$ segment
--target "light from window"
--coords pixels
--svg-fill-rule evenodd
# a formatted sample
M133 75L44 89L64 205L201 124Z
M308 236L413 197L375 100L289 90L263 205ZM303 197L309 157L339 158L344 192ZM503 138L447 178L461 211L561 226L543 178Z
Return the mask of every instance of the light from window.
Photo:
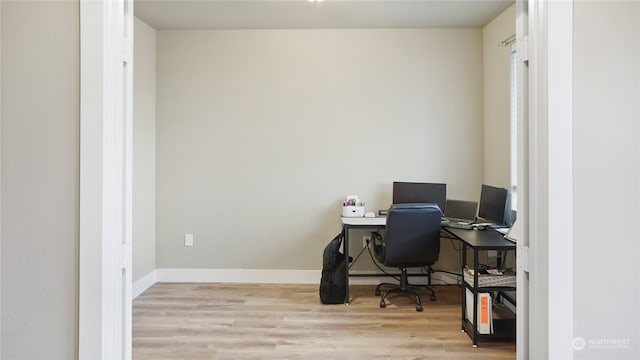
M513 210L517 209L517 175L518 171L517 164L517 94L516 71L516 48L515 43L511 45L510 74L510 102L511 106L510 113L510 167L511 199Z

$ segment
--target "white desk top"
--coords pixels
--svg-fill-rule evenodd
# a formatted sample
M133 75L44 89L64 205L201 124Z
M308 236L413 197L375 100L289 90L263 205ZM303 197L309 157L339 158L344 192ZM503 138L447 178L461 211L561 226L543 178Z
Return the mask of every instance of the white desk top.
M382 216L380 217L341 217L342 224L347 225L361 225L382 226L386 226L386 217Z

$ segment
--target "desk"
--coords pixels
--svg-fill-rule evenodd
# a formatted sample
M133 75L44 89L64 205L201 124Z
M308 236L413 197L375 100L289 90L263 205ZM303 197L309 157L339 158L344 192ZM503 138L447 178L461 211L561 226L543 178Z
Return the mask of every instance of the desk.
M345 282L346 287L345 302L348 305L350 301L349 288L349 276L350 278L349 268L350 264L348 263L350 236L349 238L350 229L380 229L386 227L386 216L380 216L376 217L341 217L343 228L344 237L343 244L343 253L345 254L347 261L346 267ZM379 276L379 274L361 274L361 276ZM410 277L413 274L409 274Z
M478 287L478 277L479 251L500 250L516 251L516 244L504 238L504 235L493 229L479 230L470 230L451 228L443 226L442 231L446 234L451 235L452 238L460 241L462 246L462 272L467 262L467 249L473 249L473 259L474 279L473 284L468 284L463 278L462 283L462 304L461 329L469 335L473 342L473 347L477 347L478 337L491 336L495 335L489 335L479 334L476 327L466 319L465 313L466 309L466 290L469 289L473 291L474 295L473 318L478 320L478 291L498 291L513 290L515 287ZM356 218L342 217L342 222L344 234L343 251L348 260L349 253L349 244L350 240L349 233L351 229L378 229L386 227L386 217L376 217L372 218L358 217ZM349 290L349 265L348 261L346 265L345 283L346 285L345 304L349 304L350 299ZM477 325L477 321L472 322Z
M478 291L486 292L512 290L516 288L511 286L506 287L502 286L479 286L478 277L479 251L496 250L501 250L516 251L516 244L504 238L504 235L493 229L489 229L478 231L443 227L443 229L457 239L461 241L462 247L462 264L463 272L467 261L467 248L473 249L473 267L474 269L473 284L469 284L463 278L462 285L462 318L461 330L465 332L471 337L474 347L478 347L478 337L486 336L512 337L515 330L515 321L505 322L508 325L501 331L494 325L495 334L479 334L476 327L478 316ZM474 296L473 313L473 322L466 319L466 293L467 289L471 290Z
M515 250L515 244L510 241L505 239L502 234L490 229L481 231L458 229L443 226L442 230L453 238L462 242L464 251L467 246L475 250ZM349 244L350 240L349 233L351 229L378 229L386 227L386 216L370 217L341 217L344 232L343 251L348 260L349 252ZM346 289L345 304L348 304L350 299L349 294L349 265L347 262L346 280L345 278ZM466 251L463 252L463 267L466 260Z
M345 283L346 287L345 302L348 306L350 300L349 289L349 267L350 265L348 261L349 251L349 235L350 229L375 229L384 228L386 225L386 217L341 217L342 221L344 234L343 251L347 260L346 267L346 274Z

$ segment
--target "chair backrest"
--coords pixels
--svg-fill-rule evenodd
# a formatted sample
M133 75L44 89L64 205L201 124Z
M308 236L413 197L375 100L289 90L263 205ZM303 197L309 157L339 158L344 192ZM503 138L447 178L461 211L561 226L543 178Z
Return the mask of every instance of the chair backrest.
M384 265L394 267L416 267L432 265L438 260L440 248L440 236L442 212L436 204L417 204L398 204L392 205L388 212L385 232Z

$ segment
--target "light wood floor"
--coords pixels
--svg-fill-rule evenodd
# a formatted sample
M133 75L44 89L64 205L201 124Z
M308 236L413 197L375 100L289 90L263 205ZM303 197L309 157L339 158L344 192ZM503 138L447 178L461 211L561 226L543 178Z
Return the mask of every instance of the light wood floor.
M136 299L133 305L133 359L322 359L326 357L353 359L515 359L515 342L482 342L477 349L472 348L470 337L460 331L460 289L455 286L435 286L438 298L434 303L423 295L424 312L416 312L410 298L400 295L390 295L386 309L379 308L379 297L373 296L374 286L351 286L352 301L350 305L324 305L319 302L318 285L194 284L156 284Z

